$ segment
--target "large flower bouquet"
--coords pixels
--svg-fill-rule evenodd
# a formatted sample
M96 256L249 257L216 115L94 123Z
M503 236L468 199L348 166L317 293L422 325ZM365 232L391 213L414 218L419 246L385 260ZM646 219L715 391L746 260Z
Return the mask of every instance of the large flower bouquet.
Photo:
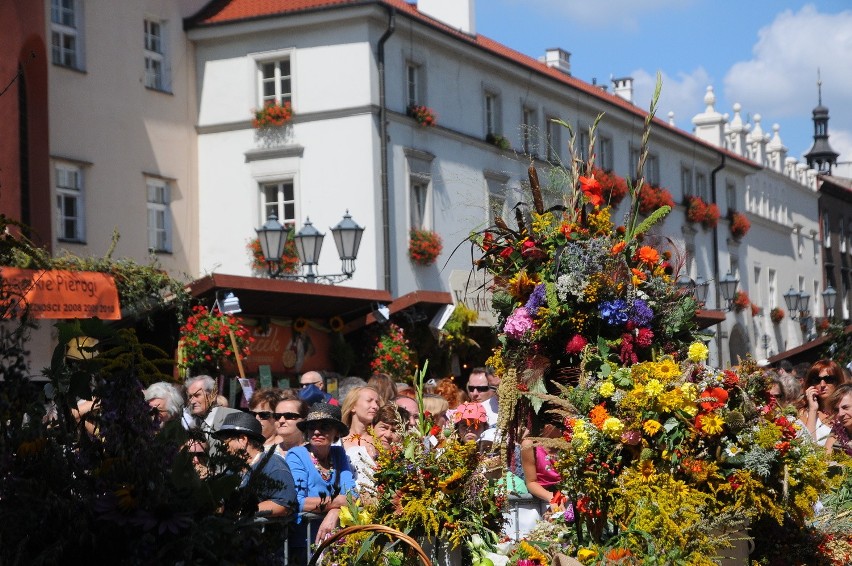
M249 356L251 352L250 347L255 338L250 336L250 331L233 316L221 314L217 308L209 310L204 305L198 305L192 308L192 314L180 329L179 365L186 369L215 366L224 360L235 356L230 334L233 332L237 347L237 354L243 359Z

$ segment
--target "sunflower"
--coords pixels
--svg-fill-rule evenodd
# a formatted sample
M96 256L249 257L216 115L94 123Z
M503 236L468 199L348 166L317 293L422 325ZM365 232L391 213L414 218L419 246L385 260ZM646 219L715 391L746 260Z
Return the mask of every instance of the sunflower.
M292 326L294 331L300 333L305 331L308 325L308 320L302 317L299 317L294 321Z

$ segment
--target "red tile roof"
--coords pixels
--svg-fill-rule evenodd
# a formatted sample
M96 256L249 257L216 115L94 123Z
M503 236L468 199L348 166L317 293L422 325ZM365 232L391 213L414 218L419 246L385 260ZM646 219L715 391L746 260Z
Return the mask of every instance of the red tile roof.
M206 7L186 21L185 28L214 26L242 21L349 6L380 4L392 7L427 25L454 36L459 40L472 45L577 89L603 101L645 119L647 112L618 96L546 65L534 58L523 54L480 34L472 35L466 34L417 10L416 5L402 0L212 0ZM718 147L670 125L660 118L654 118L655 127L661 127L713 151L721 153L740 162L757 168L761 166L742 156L723 148Z

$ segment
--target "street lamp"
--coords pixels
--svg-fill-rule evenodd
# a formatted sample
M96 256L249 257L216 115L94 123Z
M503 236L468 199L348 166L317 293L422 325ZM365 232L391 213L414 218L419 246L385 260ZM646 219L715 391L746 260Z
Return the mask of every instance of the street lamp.
M791 318L794 320L798 318L805 318L809 316L808 306L810 295L804 291L797 292L792 286L783 296Z
M718 283L721 294L727 305L726 310L731 310L739 280L729 271L723 279Z
M833 318L835 301L837 294L836 290L829 284L829 285L822 293L823 302L825 307L826 315L829 319Z
M704 305L709 288L709 283L699 276L694 280L686 275L682 275L677 279L676 284L677 288L684 294L691 294L699 305Z
M281 257L287 240L288 229L281 225L274 212L270 214L265 224L256 230L264 259L267 263L269 276L273 278L282 278L302 280L312 283L317 282L335 283L350 278L355 270L355 263L364 228L353 221L347 210L341 221L331 230L342 264L342 273L337 274L321 275L314 272L314 268L318 263L323 241L325 234L319 232L307 218L305 224L293 237L300 262L308 271L304 274L283 274Z

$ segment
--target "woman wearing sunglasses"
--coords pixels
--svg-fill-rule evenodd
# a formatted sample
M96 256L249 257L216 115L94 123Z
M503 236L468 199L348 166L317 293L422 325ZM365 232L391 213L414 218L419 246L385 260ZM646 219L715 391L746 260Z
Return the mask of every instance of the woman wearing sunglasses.
M278 427L276 419L274 417L274 410L281 396L281 390L276 388L267 388L265 389L259 389L254 392L249 402L249 411L259 422L261 426L261 432L264 437L264 451L275 448L279 444L280 440L277 434ZM279 452L279 455L285 456Z
M820 446L824 446L831 433L834 416L834 412L829 401L838 386L846 382L845 376L839 365L832 360L824 359L814 363L806 375L804 386L804 398L799 401L798 405L800 421L804 424L812 439Z
M308 413L308 406L304 401L300 400L292 390L288 390L283 392L281 400L278 401L273 416L277 424L277 435L280 440L277 450L285 455L291 448L301 445L304 441L304 433L298 428L298 424L304 420Z

